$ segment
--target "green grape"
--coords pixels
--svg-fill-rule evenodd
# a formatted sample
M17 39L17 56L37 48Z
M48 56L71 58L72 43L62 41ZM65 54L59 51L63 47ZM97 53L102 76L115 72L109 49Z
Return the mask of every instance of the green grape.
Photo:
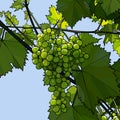
M79 49L79 45L78 44L74 44L73 47L75 49Z
M53 60L53 62L57 63L58 61L59 63L59 57L54 57Z
M66 106L63 104L61 104L61 108L65 108Z
M64 112L67 112L67 110L68 109L64 108L63 107L62 112L66 113Z
M62 72L62 68L58 66L56 69L57 74L58 73L61 73Z
M75 58L79 57L79 53L80 54L78 50L76 50L73 52L73 55Z
M55 87L51 86L49 86L48 91L50 92L54 92L55 91Z
M37 52L38 57L41 53L40 51L37 51Z
M88 54L84 54L84 58L87 59L89 58L89 55Z
M49 85L50 81L49 77L45 76L44 79L44 85Z
M62 41L61 39L57 39L56 41L57 45L61 45Z
M53 111L56 113L59 111L60 107L56 105L56 106L53 107Z
M45 60L43 60L43 64L44 66L48 66L50 64L49 61Z
M81 40L77 40L77 43L80 47L82 45L82 41Z
M69 61L68 56L63 56L63 60L64 62L68 62Z
M65 97L66 95L65 91L64 93L63 91L61 94L62 97Z
M67 49L67 44L63 44L62 47L62 49Z
M55 79L51 79L50 82L51 87L52 86L56 85L56 83Z
M36 64L36 69L41 69L42 67L40 63Z
M103 120L107 120L107 117L106 116L102 116L101 119Z
M33 53L32 56L33 60L35 58L38 58L38 55L35 53Z
M45 73L47 76L51 76L52 75L52 71L48 70L46 70Z
M42 45L42 47L46 48L48 45L48 43L47 42L43 42Z
M53 59L53 55L48 55L47 58L48 61L52 61Z
M57 97L59 96L60 92L58 91L54 91L53 95Z
M51 33L51 28L47 28L46 32L47 30L47 33Z
M67 89L68 84L66 82L62 82L61 85L61 87L65 89L66 87Z
M56 99L57 97L53 95L51 95L51 96L52 99ZM56 102L57 104L57 101Z
M56 100L51 100L50 103L50 105L56 105Z
M37 47L33 47L32 49L33 53L35 53L40 49Z
M58 84L61 83L62 79L61 81L61 78L57 78L56 80L56 84L57 82Z
M70 76L70 72L65 72L65 77L69 77Z
M63 66L66 68L70 67L69 66L69 64L67 63L63 63Z
M37 58L32 60L33 64L37 65L39 62L39 60Z
M62 49L62 51L61 51L63 55L65 55L69 52L68 51L67 49Z
M41 53L41 58L43 58L43 59L47 57L48 53L47 55L47 51L46 53L45 51Z
M56 115L60 115L61 113L60 109L57 113L56 111Z
M72 49L72 44L68 43L67 46L68 49Z
M84 62L84 58L80 58L79 60L82 64Z
M61 100L57 99L59 100L56 100L56 104L61 105Z

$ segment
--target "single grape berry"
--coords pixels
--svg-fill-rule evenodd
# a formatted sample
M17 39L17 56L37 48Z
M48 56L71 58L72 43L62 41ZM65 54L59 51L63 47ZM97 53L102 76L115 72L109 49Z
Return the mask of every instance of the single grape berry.
M41 53L41 58L43 58L43 59L47 57L47 51L46 53L45 51Z
M65 89L65 87L66 89L68 85L65 81L61 83L61 87Z
M79 49L79 45L78 44L74 44L73 47L75 49Z
M49 92L54 92L55 91L55 87L54 86L50 86L48 89Z
M50 100L50 105L56 105L56 100Z
M33 53L35 53L40 49L37 47L33 47L32 49Z

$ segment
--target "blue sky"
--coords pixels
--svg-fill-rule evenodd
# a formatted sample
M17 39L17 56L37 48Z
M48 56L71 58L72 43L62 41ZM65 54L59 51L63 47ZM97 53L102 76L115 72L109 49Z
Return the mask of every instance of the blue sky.
M48 116L48 112L47 111L49 107L50 94L47 90L47 87L43 86L43 71L41 70L36 70L34 65L32 63L31 58L31 54L28 55L28 59L26 62L26 66L24 67L24 71L19 70L17 69L13 69L13 72L8 74L7 75L0 78L0 120L47 120ZM47 0L39 1L31 0L30 8L34 15L37 19L39 23L43 23L47 21L46 20L45 15L48 14L48 10L50 6L51 5L55 5L55 2L57 1L51 0ZM78 24L77 25L75 28L77 29L84 30L94 30L97 26L98 25L90 22L91 21L86 20L85 21ZM5 9L8 10L9 6L12 1L13 0L4 0L4 2L1 2L0 5L0 11ZM18 17L21 21L21 23L23 22L23 18L20 16L22 16L18 11ZM117 59L117 55L116 57L115 54L111 56L112 58ZM109 44L107 51L109 47L110 51L112 49Z

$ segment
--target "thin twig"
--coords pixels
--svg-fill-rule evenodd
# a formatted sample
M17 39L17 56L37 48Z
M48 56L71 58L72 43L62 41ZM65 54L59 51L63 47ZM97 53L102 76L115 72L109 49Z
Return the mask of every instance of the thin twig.
M77 34L82 33L90 33L97 34L101 33L108 34L120 34L120 32L118 31L86 31L76 30L66 29L54 28L50 28L52 29L59 30L63 31L70 32ZM16 27L21 28L28 29L32 28L34 27L29 27L18 26ZM14 26L6 26L10 28L14 28ZM35 27L35 29L39 29L39 27Z
M38 31L36 29L33 21L31 16L30 9L29 11L27 0L25 0L25 4L26 10L28 14L30 21L36 34L37 35L38 35Z

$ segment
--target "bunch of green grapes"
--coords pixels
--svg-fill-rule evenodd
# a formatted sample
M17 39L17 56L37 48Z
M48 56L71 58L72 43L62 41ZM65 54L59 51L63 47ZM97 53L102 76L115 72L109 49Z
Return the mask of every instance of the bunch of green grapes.
M58 34L53 30L49 28L47 28L42 33L38 35L37 45L36 46L32 48L33 54L32 53L33 64L35 64L37 69L41 69L41 67L44 71L45 76L44 79L44 85L49 85L48 90L48 91L53 92L53 94L50 101L50 111L54 111L58 116L61 112L66 112L67 110L67 108L70 104L70 93L67 93L66 90L70 84L69 78L73 70L74 66L77 66L84 62L84 60L89 58L89 55L84 52L81 50L82 42L79 38L75 36L71 36L69 40L65 40L65 36L62 32Z

